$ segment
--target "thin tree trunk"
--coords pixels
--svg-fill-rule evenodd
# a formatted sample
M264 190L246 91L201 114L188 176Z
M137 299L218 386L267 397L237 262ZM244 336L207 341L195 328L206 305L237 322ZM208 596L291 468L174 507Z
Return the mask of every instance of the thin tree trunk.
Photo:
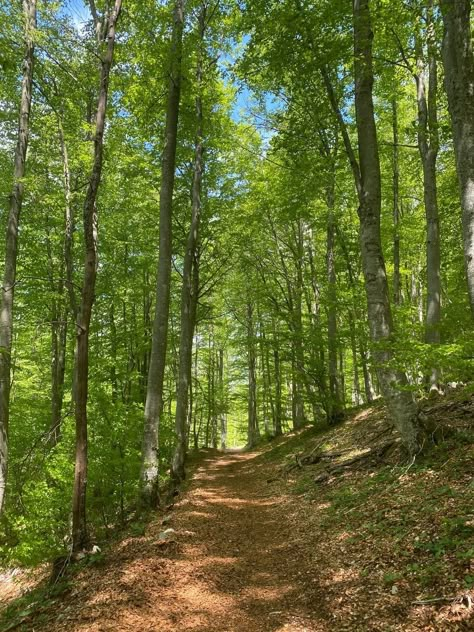
M329 398L327 415L329 423L334 423L340 420L343 414L343 410L337 364L338 345L337 324L337 296L336 277L335 254L335 228L334 205L334 170L332 176L332 182L328 189L326 194L328 210L327 229L327 263L328 299L328 344L329 376Z
M256 359L254 334L253 311L253 305L248 301L247 308L247 334L248 356L248 438L247 443L250 448L254 446L257 442L259 437L259 433L257 419L257 393L256 370Z
M272 427L270 432L270 428L266 429L270 436L274 436L276 424L276 411L273 393L273 389L269 355L269 346L263 322L261 320L262 365L262 369L264 376L264 380L265 388L267 389L268 401L271 413Z
M166 357L170 299L172 240L172 212L178 125L181 85L182 46L184 23L184 0L176 0L174 8L174 19L172 36L170 73L166 114L165 144L163 152L160 197L160 220L159 255L156 294L156 301L146 399L142 456L141 485L142 500L145 505L153 506L159 503L159 428L163 407L163 392Z
M275 325L273 322L273 356L275 380L275 436L280 436L282 433L282 398L281 375L281 368L279 351Z
M49 263L50 290L52 294L51 317L51 416L48 440L49 445L53 447L59 442L61 433L62 406L63 406L67 332L67 310L64 305L64 290L63 269L59 269L59 280L55 282L55 269L51 243L49 227L47 227L47 252Z
M206 421L205 442L205 447L209 449L211 434L212 410L212 405L211 401L212 395L212 353L211 355L212 347L212 332L209 333L208 352L207 381L207 417Z
M211 384L212 386L212 399L211 397L212 405L212 426L211 424L212 432L212 447L217 450L218 444L218 422L217 411L216 388L216 372L217 362L216 349L215 344L213 344L212 355L212 375L211 373L212 380ZM215 342L213 339L213 343Z
M19 227L24 190L23 179L25 174L32 92L34 55L34 33L36 26L36 0L23 0L23 8L25 20L25 51L23 63L23 72L17 141L14 160L13 188L10 197L5 249L5 261L0 310L0 516L3 511L7 481L8 459L8 433L11 383L11 368L14 292L16 277Z
M356 326L353 309L349 309L348 314L351 345L352 360L353 366L353 403L357 406L361 404L360 380L359 375L359 370L357 352Z
M471 0L440 0L440 6L444 23L444 33L442 53L445 75L445 86L448 98L448 105L453 128L454 144L461 199L464 252L469 298L472 315L474 316L474 57L472 45Z
M364 277L368 304L368 314L371 337L375 345L373 353L382 392L394 423L409 453L414 454L419 450L419 428L415 401L410 391L406 389L407 379L403 372L390 366L393 355L390 346L390 339L393 334L393 327L386 273L381 241L380 223L381 209L381 176L373 102L372 32L369 5L369 0L354 0L355 106L359 148L360 174L357 186L359 193L359 214L361 231L360 236Z
M437 69L432 0L428 4L426 19L426 32L428 55L426 68L423 59L422 44L417 37L417 69L415 76L417 91L418 117L418 142L423 171L424 200L426 221L427 299L425 325L425 341L430 344L440 344L441 296L440 249L440 238L438 206L436 165L439 143L437 108ZM433 366L429 378L430 389L438 390L439 384L439 369ZM428 72L428 94L426 94L426 76Z
M368 364L368 355L367 351L362 342L360 342L360 353L363 372L364 382L364 387L366 399L366 403L373 403L375 396L375 394L372 382L372 378Z
M265 338L262 320L260 314L258 314L259 330L259 334L258 338L259 342L260 362L262 381L262 408L264 424L264 432L266 437L270 436L270 431L269 400L269 381L266 368L265 355Z
M199 246L199 235L201 208L201 192L203 167L203 107L201 93L202 89L203 69L202 49L198 56L197 79L197 95L195 104L197 121L192 192L192 215L183 267L183 278L181 300L181 324L178 383L175 421L176 445L172 463L171 474L174 484L179 484L185 477L185 461L187 449L187 429L188 399L192 361L192 345L196 319L197 297L193 295L196 290L193 283L193 266L197 265L197 250ZM206 23L206 6L203 4L199 19L199 34L201 48L204 42Z
M77 305L73 280L72 242L73 238L73 213L72 209L70 175L68 155L61 118L58 113L58 130L63 166L63 180L65 201L64 214L63 259L60 271L60 277L56 286L51 278L52 293L57 291L57 299L53 308L52 321L52 364L51 421L49 439L49 443L53 447L59 442L61 435L62 412L64 395L64 384L66 361L66 352L69 312L75 322L77 311ZM69 299L69 306L64 305L65 286L67 290L67 295ZM49 254L52 273L53 276L53 263L52 254Z
M111 353L111 362L110 375L112 394L112 401L116 403L118 396L117 364L117 330L115 320L114 304L112 300L109 311L110 329Z
M74 220L71 191L71 182L68 153L61 119L58 116L58 129L63 165L63 177L65 197L64 219L65 223L64 228L64 237L63 252L65 268L65 282L67 287L69 299L69 308L73 319L77 318L77 300L74 286L73 265L73 246Z
M77 552L87 544L86 512L87 462L87 410L88 388L89 348L90 326L97 270L97 213L96 202L101 179L103 162L103 143L110 73L113 60L116 24L121 10L121 0L115 0L115 5L107 20L107 48L101 60L100 86L96 117L93 165L86 192L83 214L85 250L84 273L80 307L78 315L75 360L75 405L76 441L75 472L72 505L72 549Z
M226 450L227 444L227 424L226 411L225 396L224 373L224 348L219 348L219 369L218 373L219 387L219 405L220 427L220 450Z
M394 268L393 279L393 299L395 305L400 305L401 301L400 253L400 240L399 225L400 221L399 186L400 175L399 170L399 158L398 115L397 100L395 95L392 100L392 120L393 142L393 155L392 159L393 181L393 246L394 250L393 259Z
M341 403L344 408L346 404L345 385L345 371L344 352L342 347L339 347L339 371L340 391Z

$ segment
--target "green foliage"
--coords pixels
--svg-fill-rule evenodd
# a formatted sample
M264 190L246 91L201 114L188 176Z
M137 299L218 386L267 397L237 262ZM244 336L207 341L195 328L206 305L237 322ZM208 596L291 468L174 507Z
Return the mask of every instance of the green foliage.
M189 448L220 447L222 424L227 428L227 447L243 447L247 440L250 359L254 353L260 440L274 439L279 422L284 433L307 421L315 434L327 428L336 396L329 376L330 352L336 350L336 378L341 408L358 407L379 393L370 335L359 242L358 204L351 169L320 71L326 68L352 144L356 147L350 2L230 1L216 3L204 45L200 45L195 22L200 4L188 2L183 57L184 73L174 196L173 275L164 404L160 430L160 482L166 484L175 441L174 421L179 351L181 278L189 224L198 85L195 68L199 53L204 56L203 103L205 163L202 192L198 312L194 339ZM32 565L63 553L69 545L71 492L74 469L74 422L72 396L75 332L69 289L78 301L84 257L81 215L92 156L93 119L98 77L94 30L91 19L79 28L67 3L41 2L39 11L33 104L15 297L8 504L0 525L2 562ZM90 342L88 516L92 539L106 539L129 522L138 494L144 407L154 313L162 152L163 148L171 2L131 1L121 16L107 118L103 175L99 197L99 266ZM438 98L440 146L437 177L441 232L442 313L439 344L426 344L426 232L422 168L418 148L416 88L410 68L415 61L414 35L423 35L424 21L417 3L373 2L375 104L382 177L382 240L391 295L393 288L395 242L393 220L394 157L392 107L398 105L401 303L393 308L395 335L384 343L393 354L393 366L407 373L411 392L425 397L428 374L436 367L444 384L474 381L472 321L466 295L458 189L450 126L440 67ZM6 228L6 202L11 191L20 86L23 24L19 3L0 1L0 138L0 198L4 201L0 224ZM329 520L349 510L370 533L386 532L399 539L412 523L409 515L391 527L377 511L368 519L360 507L401 473L384 468L360 487L342 486L330 498ZM55 446L51 439L53 346L62 326L67 326L60 440ZM467 557L457 525L445 524L438 540L419 540L419 552L437 560L449 553ZM72 289L65 282L65 209L68 203L74 221ZM265 459L288 457L288 446L275 440ZM449 453L451 442L433 449L424 466ZM450 498L451 488L447 483L432 500ZM434 28L439 48L443 27L436 13ZM310 478L298 481L297 493L311 490ZM469 430L457 433L457 443L472 441ZM304 432L291 441L295 450L306 441ZM328 260L333 256L336 281L330 280ZM64 177L66 147L70 190ZM142 524L131 525L131 533L142 534ZM329 232L333 229L334 251L329 253ZM334 315L337 332L328 331Z

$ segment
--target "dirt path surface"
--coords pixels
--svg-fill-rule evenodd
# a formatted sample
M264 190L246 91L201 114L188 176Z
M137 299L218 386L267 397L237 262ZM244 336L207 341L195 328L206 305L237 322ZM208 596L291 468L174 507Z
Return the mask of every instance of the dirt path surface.
M189 489L174 509L167 527L156 524L150 526L145 537L125 540L111 559L109 555L105 566L85 570L86 576L60 604L54 621L44 627L50 631L72 630L83 632L159 632L183 630L260 632L265 631L295 632L326 629L317 626L317 604L302 603L308 594L302 563L293 543L290 509L287 497L269 494L264 465L255 463L255 454L228 454L206 459L196 471ZM173 528L176 532L172 537L175 541L162 542L158 535L166 528Z
M86 567L73 581L71 591L44 607L41 614L20 624L21 632L264 632L443 632L447 630L471 630L472 620L441 617L436 607L417 608L412 605L416 594L407 582L399 581L395 590L382 579L388 562L383 560L384 551L373 542L358 542L351 537L349 518L344 512L338 518L337 526L323 530L320 518L330 503L324 502L324 490L313 501L295 494L281 477L275 477L276 467L262 452L206 455L197 465L188 488L164 520L159 517L150 523L144 535L128 538L110 548L101 563ZM167 528L173 530L165 540L162 534Z

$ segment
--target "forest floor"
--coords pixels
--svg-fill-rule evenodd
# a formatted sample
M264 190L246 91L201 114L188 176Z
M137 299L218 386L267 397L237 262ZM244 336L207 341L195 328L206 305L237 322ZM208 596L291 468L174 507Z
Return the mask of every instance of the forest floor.
M61 589L47 593L40 587L7 607L0 629L36 632L166 632L170 631L221 632L369 632L474 630L474 567L473 446L474 398L466 391L425 403L425 411L451 435L411 463L402 462L396 447L375 460L356 458L369 447L386 444L391 435L381 404L356 411L343 424L324 432L307 429L273 441L252 452L203 453L193 462L191 481L170 512L155 517L144 530L111 545L105 553L90 557ZM334 454L309 465L302 465L303 455ZM332 472L333 464L356 456L354 464ZM426 604L413 603L433 599Z

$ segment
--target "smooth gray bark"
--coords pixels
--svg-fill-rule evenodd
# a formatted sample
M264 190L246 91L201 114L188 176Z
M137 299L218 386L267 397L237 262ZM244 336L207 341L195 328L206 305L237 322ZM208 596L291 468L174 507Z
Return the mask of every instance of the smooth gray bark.
M458 178L460 190L465 264L471 313L474 317L474 59L472 43L471 8L471 0L439 0L444 24L444 33L442 55L445 73L445 85L452 124Z
M8 433L10 406L12 340L13 332L13 319L14 291L16 280L19 228L24 189L23 180L25 173L32 94L34 55L35 48L34 33L36 26L36 0L23 0L23 9L25 21L25 50L23 65L17 141L14 159L13 187L10 195L5 247L5 265L1 291L0 318L0 515L3 511L6 489L8 465Z
M162 158L161 186L160 190L159 255L156 291L156 300L145 406L141 477L141 494L143 503L148 506L155 506L159 501L159 428L163 407L163 393L168 330L170 295L172 245L172 213L178 125L182 75L182 46L184 23L184 0L176 0L174 8L168 93L166 112L165 141Z
M381 389L393 421L409 453L414 454L420 449L419 436L420 432L416 405L412 394L407 388L407 379L405 373L391 366L393 355L390 346L390 340L393 334L393 327L387 277L382 249L380 225L381 209L381 179L380 166L373 100L372 30L369 6L369 0L353 0L354 34L355 107L359 153L359 162L360 174L357 186L359 197L360 238L363 269L368 307L369 329L374 346L373 353Z

